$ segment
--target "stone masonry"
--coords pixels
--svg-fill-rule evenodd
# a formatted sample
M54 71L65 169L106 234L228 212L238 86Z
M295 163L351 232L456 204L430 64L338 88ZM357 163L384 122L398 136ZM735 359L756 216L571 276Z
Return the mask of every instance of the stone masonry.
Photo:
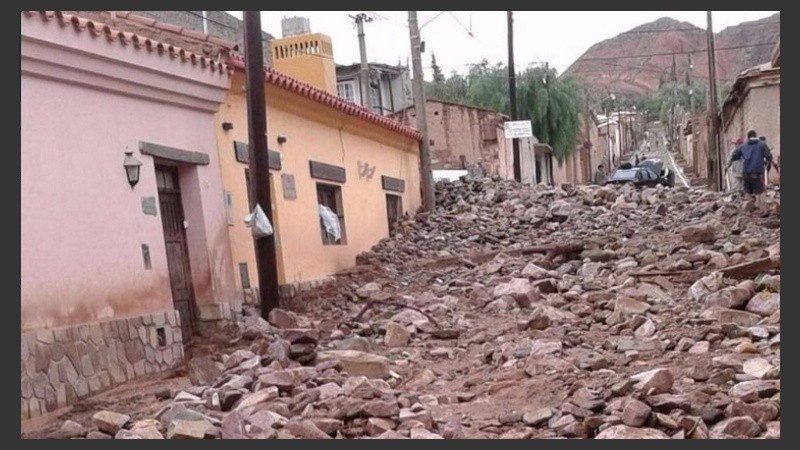
M179 314L176 310L137 317L57 329L45 329L27 332L21 335L21 416L23 420L43 415L73 404L80 400L136 378L170 369L183 359L184 353Z

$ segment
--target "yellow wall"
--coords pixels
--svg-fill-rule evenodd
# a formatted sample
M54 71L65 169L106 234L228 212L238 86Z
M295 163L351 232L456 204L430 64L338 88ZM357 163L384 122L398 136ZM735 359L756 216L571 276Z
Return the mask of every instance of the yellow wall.
M268 133L268 147L282 154L282 171L272 171L273 216L276 220L279 284L289 284L320 279L353 265L357 254L368 250L381 239L388 236L388 223L385 197L388 192L382 189L381 174L405 180L405 191L402 195L403 211L413 214L421 204L418 165L418 141L348 115L267 83L266 88ZM252 238L242 219L248 212L244 164L236 162L233 141L248 142L246 98L242 89L245 77L239 71L233 77L231 90L217 117L217 132L224 188L232 193L234 223L229 229L237 286L241 290L238 262L247 262L252 286L258 286ZM347 245L323 246L318 215L316 182L341 185ZM340 184L311 178L309 166L310 159L346 168L346 183ZM297 197L294 201L285 199L280 174L294 174ZM359 161L376 168L371 179L359 178ZM235 127L229 131L222 130L222 122L231 122ZM280 146L277 142L277 135L285 136L288 140Z
M330 37L323 34L310 34L298 35L280 39L275 39L270 42L270 47L274 69L313 86L331 93L337 96L337 88L335 64L333 58L333 50Z

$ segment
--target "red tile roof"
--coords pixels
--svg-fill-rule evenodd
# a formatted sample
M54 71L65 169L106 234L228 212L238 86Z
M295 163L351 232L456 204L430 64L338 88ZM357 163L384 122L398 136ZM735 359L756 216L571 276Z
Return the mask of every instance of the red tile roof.
M62 27L72 26L78 33L88 29L94 36L105 35L109 41L116 41L124 45L132 43L138 48L145 48L150 51L157 50L162 54L167 53L174 57L178 57L195 65L200 64L202 68L209 67L212 71L229 72L234 68L245 69L244 59L238 55L229 57L228 65L186 50L177 46L163 43L135 33L115 29L104 23L60 11L22 11L23 16L30 19L39 17L46 22L56 19ZM265 67L265 78L266 82L290 91L337 110L416 140L421 140L421 134L413 128L403 125L397 121L374 113L365 108L342 99L335 95L272 69ZM228 49L232 47L231 43L205 34L160 22L124 11L114 11L118 17L139 23L143 26L156 28L168 32L207 42Z
M351 102L346 101L335 95L277 71L271 68L265 67L265 82L277 86L308 98L314 101L390 130L397 133L416 140L421 140L421 134L415 129L404 125L393 119L376 114L363 107ZM242 70L246 67L243 57L237 55L230 58L228 62L233 67Z
M183 61L189 61L193 65L198 65L202 68L209 68L212 72L227 73L231 70L225 64L189 51L177 46L163 43L131 32L121 31L101 22L88 19L60 11L22 11L21 14L28 19L41 18L44 22L49 22L55 19L62 27L72 26L76 32L88 31L95 36L105 35L110 42L115 41L123 45L131 43L137 48L143 48L149 51L157 50L161 54L168 54L174 58L178 57ZM217 39L209 38L210 42L218 45ZM128 19L136 20L140 16L135 16Z

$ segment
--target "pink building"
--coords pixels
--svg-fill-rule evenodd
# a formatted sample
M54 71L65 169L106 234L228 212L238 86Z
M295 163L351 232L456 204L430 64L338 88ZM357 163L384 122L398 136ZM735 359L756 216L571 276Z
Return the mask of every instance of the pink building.
M21 390L21 418L42 416L121 382L173 367L183 356L183 343L199 321L229 318L236 312L237 304L216 140L214 118L230 84L228 68L203 56L129 32L122 32L101 23L59 12L21 12ZM124 162L141 162L138 182L127 175Z

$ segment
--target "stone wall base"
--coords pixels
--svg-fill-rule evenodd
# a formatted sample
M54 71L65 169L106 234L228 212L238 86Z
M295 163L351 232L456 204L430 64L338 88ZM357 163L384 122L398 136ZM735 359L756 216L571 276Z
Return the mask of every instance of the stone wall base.
M281 299L291 299L301 292L313 289L321 286L328 282L333 281L332 277L323 278L288 284L286 284L279 286L279 294Z
M217 303L210 305L199 305L198 307L199 317L201 321L235 321L239 319L242 313L242 302L238 301L222 303Z
M177 366L184 357L183 338L181 333L179 313L175 310L130 318L55 329L45 329L21 333L21 420L34 418L74 404L83 399L115 386L145 375L166 371Z

